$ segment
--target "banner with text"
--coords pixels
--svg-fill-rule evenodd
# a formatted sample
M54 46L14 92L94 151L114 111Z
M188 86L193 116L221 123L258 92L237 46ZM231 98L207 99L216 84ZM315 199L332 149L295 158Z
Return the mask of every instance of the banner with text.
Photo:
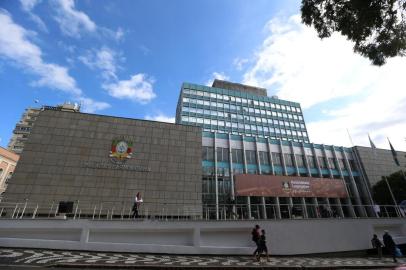
M284 197L315 197L342 198L347 197L347 194L344 182L340 179L313 178L307 177L285 176L262 175L246 174L239 174L234 177L235 181L236 195L241 196L261 196Z

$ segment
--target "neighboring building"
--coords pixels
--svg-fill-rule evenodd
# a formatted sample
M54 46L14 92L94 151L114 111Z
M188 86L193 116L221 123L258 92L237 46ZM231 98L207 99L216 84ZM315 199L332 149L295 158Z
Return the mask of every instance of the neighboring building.
M397 156L400 166L395 163L391 150L381 149L373 149L369 147L356 146L352 148L354 149L361 164L365 175L371 187L381 180L382 180L382 176L388 176L395 172L402 170L406 170L406 152L397 151Z
M41 109L37 108L29 108L27 109L26 109L20 120L16 125L14 131L13 129L13 134L8 145L8 150L13 152L17 154L21 154L24 148L25 143L27 140L32 128L35 121Z
M26 142L33 127L35 121L38 115L42 108L27 108L23 114L20 120L16 125L14 131L13 129L13 134L8 145L8 150L13 152L17 154L21 154L24 148ZM80 111L80 108L77 104L65 103L56 107L63 110L72 111Z
M176 116L176 123L193 125L202 127L204 131L211 131L221 133L227 133L239 135L266 137L272 139L280 139L285 141L304 142L309 142L309 139L301 108L299 103L281 100L276 97L267 97L265 89L222 81L215 80L212 87L186 83L182 85L180 96L177 107Z
M7 150L1 147L0 148L0 202L7 187L8 181L12 176L17 163L19 159L18 155Z
M215 80L212 87L183 83L177 107L176 123L200 126L204 129L202 136L203 198L204 212L213 218L224 218L230 210L226 205L232 202L236 203L234 210L240 215L258 218L281 218L293 215L292 210L296 212L295 216L314 217L320 216L320 205L344 217L363 217L367 215L374 215L370 208L365 208L358 205L372 204L366 183L362 176L351 148L323 145L310 143L301 109L298 103L267 97L265 89ZM323 188L316 187L322 183Z
M44 107L38 116L22 154L16 171L4 195L4 202L24 202L26 198L30 205L39 205L39 211L48 211L52 203L56 204L61 201L71 201L78 205L81 215L91 215L95 213L104 215L112 214L113 207L116 215L129 214L137 192L141 192L143 199L142 213L152 215L160 213L201 216L201 129L197 127L150 121L62 111L54 107Z

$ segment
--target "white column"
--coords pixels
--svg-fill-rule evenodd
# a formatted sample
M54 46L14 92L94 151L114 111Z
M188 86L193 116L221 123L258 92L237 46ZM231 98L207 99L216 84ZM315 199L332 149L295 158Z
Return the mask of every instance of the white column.
M256 158L258 170L259 174L262 174L261 166L259 157L258 146L258 138L256 135L255 140L255 146ZM264 219L268 218L266 216L266 208L265 199L262 195L261 199L262 209L262 215L264 218Z
M242 144L244 167L244 173L246 174L248 173L246 157L245 148L244 135L241 135L242 139ZM252 218L251 211L251 207L250 196L247 196L248 219L250 219Z
M333 147L333 153L337 167L338 170L341 178L343 182L344 186L346 190L347 196L346 200L350 214L351 217L356 217L356 215L353 208L352 203L350 199L350 194L348 190L348 188L343 175L342 170L340 166L340 162L339 162L337 153L334 146ZM341 202L340 202L341 210L342 213L343 211ZM339 198L338 200L339 202L341 200ZM343 215L344 217L344 214Z
M215 205L216 211L216 220L219 220L219 200L218 195L219 197L218 190L218 184L217 167L217 149L216 136L216 132L214 132L214 161L215 183L215 201L216 207Z

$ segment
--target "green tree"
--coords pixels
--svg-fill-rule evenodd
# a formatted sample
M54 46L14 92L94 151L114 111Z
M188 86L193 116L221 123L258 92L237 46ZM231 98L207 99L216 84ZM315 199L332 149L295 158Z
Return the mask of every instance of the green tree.
M406 200L406 182L401 171L397 171L399 172L394 173L387 177L388 182L390 186L398 205L401 201ZM376 183L372 188L374 201L378 204L383 205L394 205L393 200L390 194L390 192L384 178L382 176L382 180Z
M302 0L301 9L302 22L309 26L313 26L317 31L320 38L330 37L333 32L338 32L347 37L350 41L354 42L354 51L371 60L374 65L380 66L385 64L387 58L398 56L405 56L406 52L406 0Z

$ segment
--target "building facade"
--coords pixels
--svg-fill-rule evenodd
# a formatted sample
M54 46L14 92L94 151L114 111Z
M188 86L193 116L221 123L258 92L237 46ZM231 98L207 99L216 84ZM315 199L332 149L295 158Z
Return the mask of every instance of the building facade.
M383 176L388 176L398 171L402 170L406 170L406 152L397 151L397 156L399 163L399 167L395 162L391 150L383 149L374 149L369 147L355 146L353 149L359 159L359 162L367 179L370 186L371 187L381 180Z
M16 125L13 131L13 134L9 142L8 146L8 150L13 152L17 154L21 154L24 148L25 143L28 139L29 134L30 134L35 121L41 109L37 108L29 108L27 109L26 109L22 116L20 120Z
M26 141L27 141L36 120L42 108L27 108L23 114L20 120L16 125L13 131L13 134L9 142L8 146L8 150L13 152L17 154L21 154L24 148ZM72 104L68 102L57 106L58 109L65 111L71 111L76 112L80 111L80 106L77 104Z
M8 182L11 178L15 169L17 163L19 159L18 155L5 149L1 147L0 148L0 202L1 200L4 192L7 187Z
M177 107L176 116L176 123L198 126L202 127L204 131L211 131L221 133L228 133L240 135L266 137L273 139L280 139L285 141L304 142L309 142L309 139L301 108L299 103L282 100L275 97L270 97L266 96L266 92L263 88L259 88L215 80L212 87L186 83L182 85L180 96ZM218 84L228 88L217 88Z
M323 145L310 143L300 104L271 97L266 97L266 89L247 86L221 81L215 81L212 87L183 83L177 107L176 122L184 124L202 127L202 169L204 213L212 218L227 218L228 212L249 218L282 218L294 215L304 217L319 217L324 208L337 215L344 217L362 217L375 215L371 209L360 205L370 205L372 202L365 178L351 148ZM277 182L286 185L289 192L273 192L271 187L267 190L266 185ZM319 181L327 188L324 192L316 192ZM342 187L334 190L332 186L341 181ZM263 175L262 181L257 175ZM330 184L333 190L327 190ZM341 192L345 189L345 195Z
M154 215L158 213L201 216L201 129L197 127L150 121L121 118L75 112L67 112L55 107L45 107L38 115L34 126L24 148L16 171L4 195L4 202L23 202L27 200L30 205L39 205L39 211L49 211L51 205L64 201L74 202L74 206L83 215L99 214L104 215L116 213L128 215L131 211L135 195L140 192L144 201L141 210L144 215ZM24 211L28 213L28 208Z

